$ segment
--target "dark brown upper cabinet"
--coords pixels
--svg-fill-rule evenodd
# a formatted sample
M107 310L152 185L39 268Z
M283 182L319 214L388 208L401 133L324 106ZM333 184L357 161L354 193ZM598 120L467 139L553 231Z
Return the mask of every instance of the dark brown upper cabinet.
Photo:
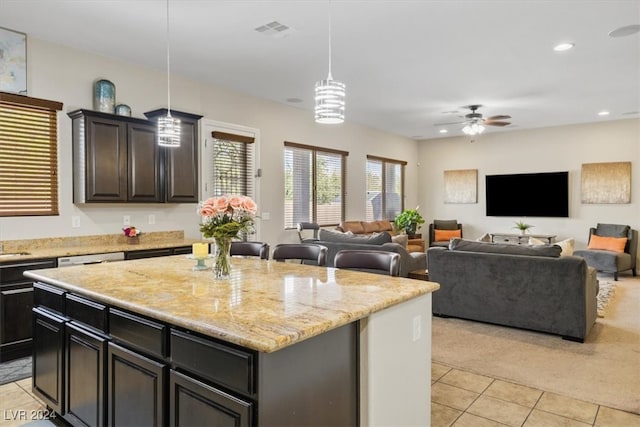
M165 201L173 203L184 203L197 202L199 198L198 183L198 121L203 116L172 110L171 115L181 121L181 147L162 148L162 180L165 185ZM145 113L145 116L155 124L159 117L166 115L168 109L159 109Z
M197 121L201 117L185 113L171 112L182 120L182 142L180 148L165 148L157 145L157 129L155 121L116 115L81 109L68 113L72 120L73 133L74 203L111 202L171 203L198 202L198 182Z

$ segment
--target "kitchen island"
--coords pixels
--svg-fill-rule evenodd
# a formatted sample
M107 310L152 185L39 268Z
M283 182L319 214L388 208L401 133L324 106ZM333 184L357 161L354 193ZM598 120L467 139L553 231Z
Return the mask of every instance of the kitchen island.
M430 425L431 293L440 287L435 283L352 271L252 259L233 258L231 279L216 282L211 271L192 271L194 261L182 255L125 262L28 271L25 275L35 280L34 337L34 391L71 424L108 425L343 425Z

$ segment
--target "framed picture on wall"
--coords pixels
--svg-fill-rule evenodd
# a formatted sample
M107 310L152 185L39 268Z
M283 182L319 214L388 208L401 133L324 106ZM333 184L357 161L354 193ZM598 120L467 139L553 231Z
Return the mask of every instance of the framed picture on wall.
M16 93L26 95L27 93L27 63L26 34L8 29L0 27L0 91Z

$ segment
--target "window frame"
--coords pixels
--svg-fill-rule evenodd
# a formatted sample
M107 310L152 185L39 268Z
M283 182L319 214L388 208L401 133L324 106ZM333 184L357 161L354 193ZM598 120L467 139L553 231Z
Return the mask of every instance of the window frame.
M401 168L401 177L400 212L404 211L405 205L405 180L407 161L400 160L383 157L372 155L367 155L366 158L367 165L365 167L365 173L367 173L369 160L370 161L380 162L382 167L381 185L382 203L382 213L386 212L386 204L387 200L386 193L386 168L387 164L399 165ZM381 220L387 219L388 220L393 221L394 218L381 218ZM365 176L365 185L368 186L368 181ZM365 193L368 193L368 188L365 188ZM375 218L374 218L370 220L380 220ZM367 209L367 206L365 206L365 213ZM367 199L365 203L369 203Z
M0 127L5 129L0 131L0 138L4 134L6 139L3 143L11 144L21 138L27 140L31 138L39 140L38 146L48 152L48 166L51 174L47 180L40 180L41 185L48 185L47 197L43 197L41 189L34 188L23 191L25 197L30 195L42 203L18 203L18 199L11 199L12 192L15 198L15 192L10 185L3 186L0 181L0 217L43 216L59 216L59 194L58 135L58 112L62 110L64 103L5 92L0 92L0 111L8 111L15 110L16 114L20 114L18 110L37 114L42 119L46 116L47 120L39 120L33 119L31 123L38 126L27 132L23 123L12 122L10 113L4 117L0 116ZM19 144L14 144L11 150L4 150L0 155L10 153L5 160L7 165L15 162L15 168L10 168L1 172L0 178L9 180L12 174L16 174L18 168L24 165L24 160L33 149L26 148L19 150ZM27 210L29 205L33 205L33 210ZM36 156L41 159L47 156Z
M341 150L323 147L309 145L288 141L284 141L284 147L285 153L288 148L300 150L306 150L311 152L311 177L312 181L311 190L311 215L310 222L314 222L323 227L330 226L338 226L339 223L318 224L318 218L317 191L317 177L318 173L317 166L317 158L318 154L329 154L341 156L340 164L341 166L341 177L340 181L341 185L340 194L340 223L344 221L346 213L346 187L347 165L347 158L349 152ZM285 222L284 227L285 230L295 229L295 224L288 226Z

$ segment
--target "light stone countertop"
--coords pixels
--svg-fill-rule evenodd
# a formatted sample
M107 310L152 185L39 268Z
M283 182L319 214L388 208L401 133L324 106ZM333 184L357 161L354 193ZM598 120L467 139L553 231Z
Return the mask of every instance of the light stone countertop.
M0 241L3 250L0 254L0 263L11 262L18 262L46 258L56 258L68 256L118 252L125 252L141 250L170 248L182 246L190 246L194 243L203 241L199 239L184 238L184 231L169 231L165 232L157 232L143 233L139 240L140 244L128 244L124 234L109 234L84 236L43 238L23 240ZM12 253L25 253L20 255L5 256Z
M212 270L192 271L195 261L183 255L100 264L28 271L25 275L49 283L86 297L261 352L272 352L360 319L385 308L440 289L438 283L352 271L247 258L232 258L232 277L228 280L214 280Z

